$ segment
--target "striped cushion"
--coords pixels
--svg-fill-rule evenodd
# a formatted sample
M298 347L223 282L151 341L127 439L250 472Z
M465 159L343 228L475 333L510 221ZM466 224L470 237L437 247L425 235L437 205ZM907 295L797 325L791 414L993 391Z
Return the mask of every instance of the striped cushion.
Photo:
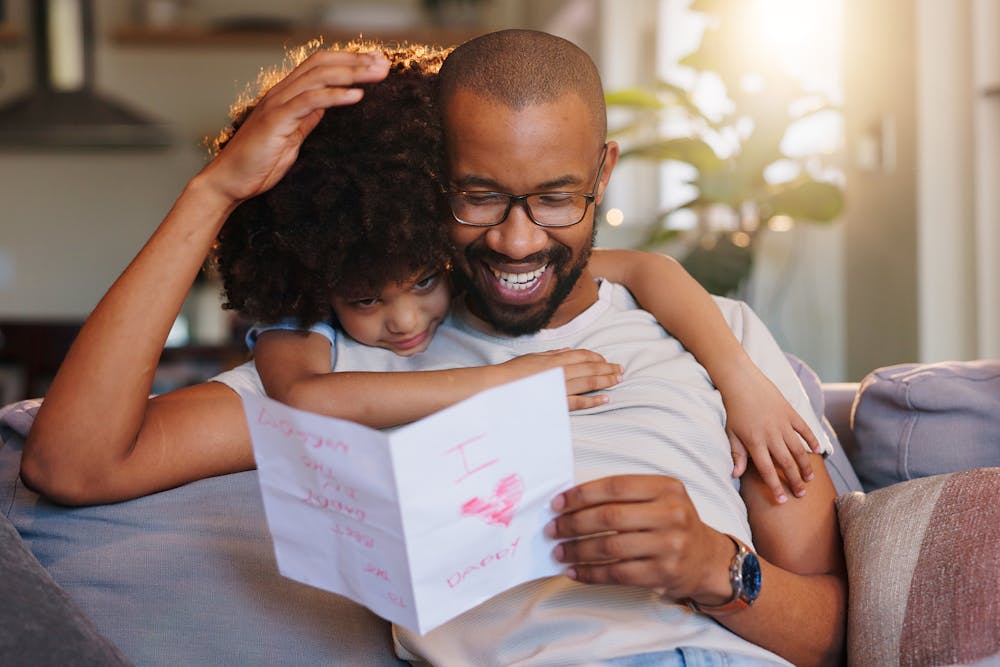
M902 482L867 494L857 492L838 497L837 506L849 573L848 656L850 665L899 665L903 667L967 663L1000 654L1000 522L1000 468L982 468Z

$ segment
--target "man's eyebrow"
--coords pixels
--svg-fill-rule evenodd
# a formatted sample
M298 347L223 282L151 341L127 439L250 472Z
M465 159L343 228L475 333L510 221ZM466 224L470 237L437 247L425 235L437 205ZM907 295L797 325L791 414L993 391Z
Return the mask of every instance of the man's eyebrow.
M467 189L471 187L479 187L490 188L496 191L504 191L500 184L494 179L473 174L468 174L458 179L453 179L453 184L460 189ZM562 188L578 186L583 182L580 178L571 174L567 174L557 178L538 184L530 192L534 192L553 191Z

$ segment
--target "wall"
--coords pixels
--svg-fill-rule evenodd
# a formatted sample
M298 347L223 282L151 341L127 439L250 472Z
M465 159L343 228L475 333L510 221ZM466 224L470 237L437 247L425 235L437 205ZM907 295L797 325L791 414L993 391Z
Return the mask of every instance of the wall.
M918 358L916 149L915 10L912 0L845 0L844 90L847 196L844 218L846 327L847 331L847 377L856 380L877 366L912 361Z
M0 153L0 318L82 319L160 221L187 180L201 167L207 154L201 139L224 126L229 105L246 83L254 78L261 64L281 61L281 45L232 49L184 48L178 51L112 44L106 32L129 17L129 4L123 0L102 1L97 4L96 82L98 89L170 123L177 141L170 149L157 151L85 152L7 150ZM15 48L0 48L3 82L0 93L7 100L25 90L32 76L28 52L30 40L25 36ZM25 27L26 3L9 2L11 21Z
M80 320L84 318L159 223L186 182L203 166L208 154L203 141L225 125L230 104L264 65L279 63L284 56L280 38L267 46L153 46L113 43L108 33L132 17L132 4L127 0L100 0L96 2L96 88L170 124L177 142L167 150L84 152L21 150L0 150L0 319ZM310 19L324 3L311 0L264 1L200 0L187 3L186 18L195 21L221 19L238 12ZM25 35L15 46L0 46L0 104L22 93L31 83L30 38ZM551 16L553 2L532 3L530 12L522 9L522 2L496 3L484 16L485 25L512 25ZM11 24L26 27L29 0L11 0L6 4ZM398 6L418 10L418 0L395 0Z

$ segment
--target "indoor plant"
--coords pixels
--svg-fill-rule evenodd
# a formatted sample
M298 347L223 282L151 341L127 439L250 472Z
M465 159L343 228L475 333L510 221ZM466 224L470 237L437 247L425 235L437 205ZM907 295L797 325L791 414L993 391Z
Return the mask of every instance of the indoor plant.
M643 248L661 247L668 241L680 241L680 261L710 292L723 295L739 291L752 270L755 243L764 229L786 229L797 221L832 222L844 207L842 189L824 156L793 154L784 145L788 129L808 117L833 109L825 94L807 91L800 82L776 63L751 29L746 14L751 4L743 0L694 0L689 8L706 16L706 27L700 46L678 63L694 71L687 83L660 81L653 87L608 92L607 105L630 110L630 122L611 133L622 145L622 159L666 160L688 165L688 182L693 188L694 195L650 220ZM711 110L697 93L706 82L725 92ZM687 234L672 223L679 211L689 211L696 221Z

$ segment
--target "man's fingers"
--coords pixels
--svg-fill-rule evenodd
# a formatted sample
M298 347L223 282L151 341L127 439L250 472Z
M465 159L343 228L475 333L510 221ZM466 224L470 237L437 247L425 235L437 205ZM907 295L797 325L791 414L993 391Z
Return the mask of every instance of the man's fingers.
M624 532L561 542L553 550L554 557L560 562L569 564L586 563L593 564L658 556L655 540L651 539L652 532Z
M288 104L310 91L318 89L352 89L360 83L379 80L384 77L386 73L377 73L366 69L360 71L355 68L337 67L317 67L303 74L295 81L289 85L279 90L272 89L265 98L264 103L277 106ZM368 76L362 75L368 72Z
M279 96L285 89L299 84L302 78L323 69L330 69L353 73L351 81L364 82L381 80L388 73L389 61L381 52L358 53L332 50L321 50L311 55L296 67L271 89Z
M558 512L572 512L589 507L612 502L632 502L649 501L663 494L685 494L683 485L676 479L661 475L621 475L602 478L578 485L556 496L552 502L553 509Z
M327 52L320 52L310 57L270 89L261 101L258 106L282 106L307 91L319 88L352 88L358 84L379 81L388 74L388 61L383 58L379 60L364 59L342 62L335 55L344 56L348 55L359 56L363 54L350 54Z
M613 584L652 587L659 583L658 571L655 565L648 559L623 561L604 564L576 564L567 569L565 575L579 582L594 584Z
M583 537L609 531L636 531L655 528L644 513L636 511L632 503L607 503L561 515L551 521L545 528L546 535L555 539Z

